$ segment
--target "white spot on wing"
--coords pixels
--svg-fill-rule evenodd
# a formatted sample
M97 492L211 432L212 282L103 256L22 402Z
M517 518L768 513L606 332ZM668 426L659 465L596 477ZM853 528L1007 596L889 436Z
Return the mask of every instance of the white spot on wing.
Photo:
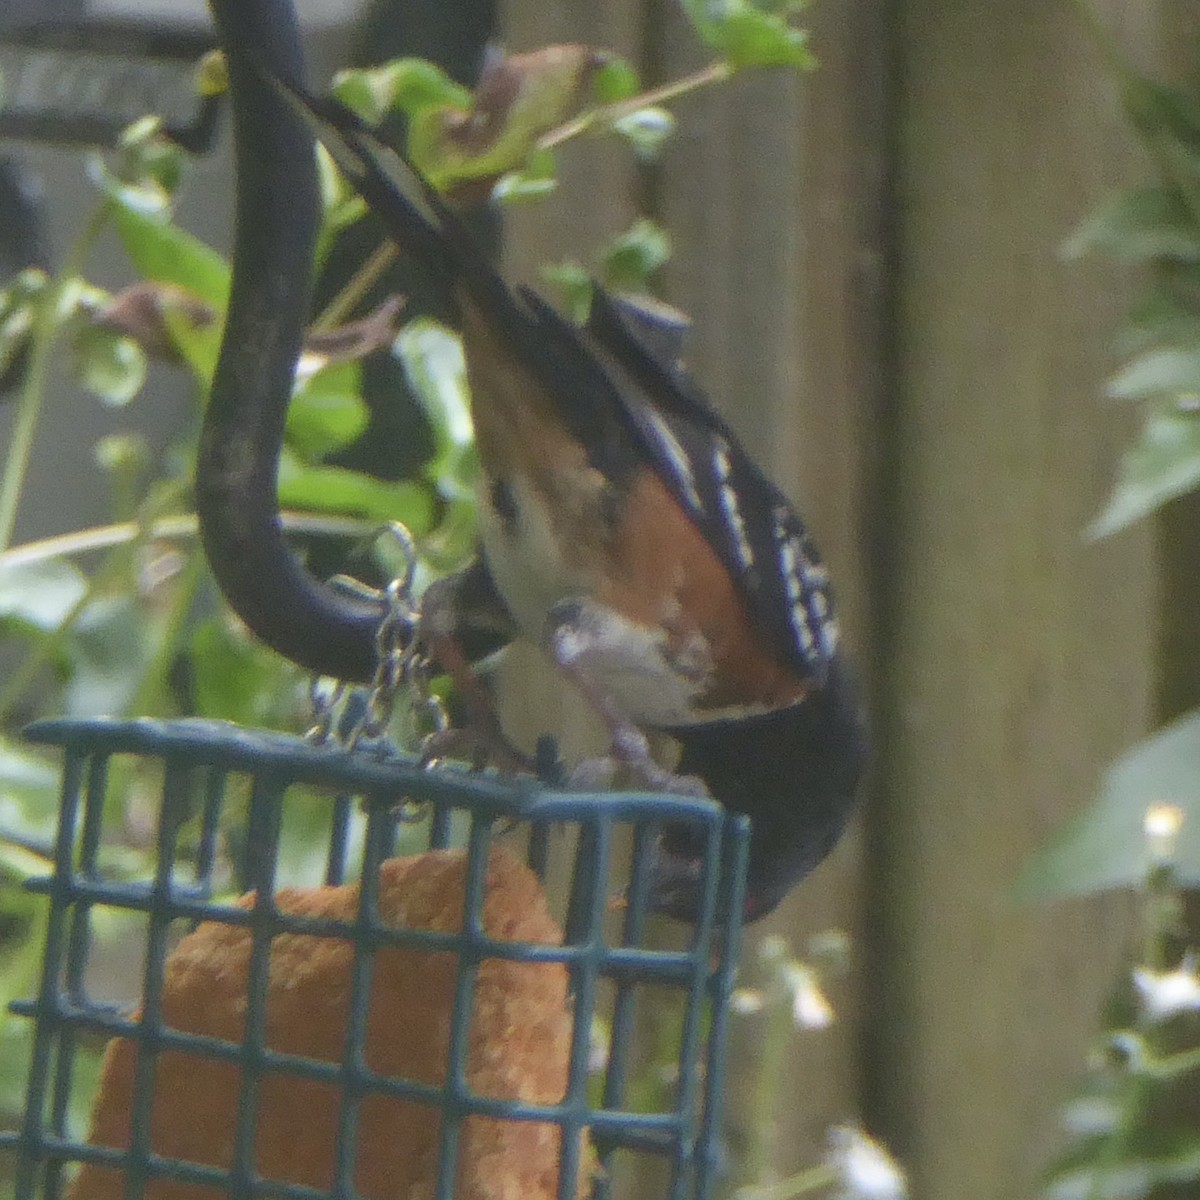
M684 491L688 501L696 511L703 512L704 507L697 489L690 459L683 447L667 423L657 414L647 409L644 415L668 460L674 476Z
M832 619L828 593L828 576L824 567L814 563L806 552L802 537L792 523L792 515L786 507L781 506L775 509L774 530L779 561L784 580L789 607L790 622L800 648L804 654L811 655L818 651L823 657L831 656L837 646L838 632L836 621Z
M713 455L713 469L719 485L719 497L726 525L730 533L742 567L747 571L753 564L753 551L740 510L737 493L731 482L731 462L728 443L723 438L717 440Z

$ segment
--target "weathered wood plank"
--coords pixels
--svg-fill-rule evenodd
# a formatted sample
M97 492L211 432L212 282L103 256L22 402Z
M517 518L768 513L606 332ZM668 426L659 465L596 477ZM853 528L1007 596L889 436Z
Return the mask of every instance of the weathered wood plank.
M1025 912L1008 903L1008 887L1031 851L1088 797L1103 763L1141 732L1150 713L1154 574L1148 529L1090 546L1079 535L1105 494L1130 415L1099 401L1111 333L1127 299L1120 276L1102 263L1063 264L1056 247L1094 199L1127 176L1131 153L1098 62L1066 9L1019 0L1004 6L911 0L896 50L903 82L897 209L878 212L888 5L829 0L813 13L823 69L811 78L751 77L679 105L680 137L649 186L593 166L557 215L514 227L514 260L526 263L569 249L625 222L635 189L650 196L677 240L666 293L697 320L692 364L719 404L808 515L837 575L850 640L874 654L881 761L864 891L858 889L860 848L852 838L787 906L773 925L795 941L833 922L857 927L871 955L838 1033L797 1040L795 1105L779 1114L781 1171L812 1160L828 1124L861 1109L908 1154L921 1195L996 1197L1021 1195L1054 1143L1055 1107L1079 1072L1129 909L1122 900ZM701 62L672 5L653 2L640 20L631 5L618 10L634 54L671 77ZM511 5L534 40L594 37L609 8ZM900 228L897 328L876 328L881 224ZM1104 3L1134 39L1149 37L1153 16ZM880 379L882 349L894 343L898 378Z
M813 16L823 69L810 77L783 72L747 76L728 87L687 99L678 106L679 136L650 180L636 181L611 153L602 162L592 148L569 164L562 194L525 224L518 213L509 226L510 261L525 266L568 251L575 254L628 220L639 185L675 238L676 256L665 273L666 295L692 315L697 326L690 357L697 374L755 452L807 513L837 575L848 636L861 644L867 616L860 499L872 446L861 430L873 400L875 339L863 334L873 314L877 182L880 176L875 92L878 31L869 21L876 6L832 0ZM652 70L649 83L673 77L704 62L673 4L622 7L567 5L563 9L513 3L505 35L514 48L563 37L612 44ZM837 996L845 1019L837 1031L798 1038L788 1076L798 1080L797 1095L779 1115L780 1170L792 1169L819 1154L826 1126L854 1108L854 1001L844 985ZM833 925L853 925L857 852L852 838L771 923L800 949L806 935ZM539 723L516 688L513 695L532 731ZM739 1089L734 1085L732 1135L738 1139ZM753 1053L754 1032L748 1028L743 1068Z
M877 5L832 0L812 9L813 44L822 66L813 74L755 73L678 105L679 137L665 156L658 191L663 219L676 238L677 252L667 272L668 297L696 319L693 368L750 447L803 511L833 569L847 640L864 659L868 605L863 508L874 451L869 431L877 388L876 279L880 145ZM832 1030L796 1035L784 1075L790 1085L776 1121L776 1166L782 1174L813 1162L822 1152L827 1127L856 1110L857 1000L850 980L832 989L841 1020ZM812 934L834 926L856 931L860 839L853 833L767 924L749 931L750 948L767 932L782 933L798 953ZM729 1114L731 1143L738 1146L760 1115L746 1111L746 1072L753 1067L757 1034L749 1024L736 1050ZM672 7L662 26L661 59L668 78L701 64L693 40Z
M1116 118L1110 84L1068 7L1019 0L1003 5L913 0L904 11L900 155L899 440L892 445L897 565L892 577L893 640L886 644L884 778L874 919L882 929L868 1002L882 1057L873 1062L874 1112L912 1160L918 1194L935 1199L1022 1196L1059 1137L1053 1116L1080 1069L1102 998L1113 978L1127 907L1120 899L1031 911L1014 908L1007 892L1028 856L1090 794L1102 763L1139 734L1147 721L1154 579L1148 533L1138 529L1093 546L1079 536L1108 487L1117 453L1131 429L1129 414L1099 400L1110 338L1128 297L1122 278L1103 263L1063 263L1056 248L1091 203L1128 175L1130 141ZM1106 17L1123 12L1127 34L1145 35L1154 13L1103 2Z
M1155 521L1160 575L1159 610L1160 630L1157 653L1156 706L1158 719L1165 722L1200 704L1200 640L1196 636L1196 613L1200 588L1200 541L1195 534L1200 527L1200 492L1194 492L1168 506ZM1162 0L1159 44L1163 75L1178 86L1194 89L1196 73L1200 66L1200 6L1190 0ZM1192 897L1192 907L1200 916L1200 896Z

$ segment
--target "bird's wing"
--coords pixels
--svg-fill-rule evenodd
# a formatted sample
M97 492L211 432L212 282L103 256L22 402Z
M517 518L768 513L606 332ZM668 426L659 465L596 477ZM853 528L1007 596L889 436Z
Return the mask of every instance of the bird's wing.
M838 638L826 572L800 518L784 496L757 468L736 437L671 352L673 341L648 335L643 323L597 285L588 326L581 330L530 289L512 290L492 267L462 222L422 177L351 112L335 101L319 101L279 84L402 250L461 288L507 346L553 397L566 427L582 443L594 465L617 483L639 464L650 463L734 578L752 619L780 661L817 685L823 681ZM392 171L407 168L421 193L423 208L405 193Z

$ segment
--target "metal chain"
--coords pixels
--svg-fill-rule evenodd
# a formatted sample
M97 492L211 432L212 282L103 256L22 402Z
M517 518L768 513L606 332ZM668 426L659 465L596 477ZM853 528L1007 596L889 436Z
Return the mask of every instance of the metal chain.
M417 656L417 640L412 634L419 614L413 604L406 580L400 579L389 584L385 592L387 611L376 634L377 666L370 688L368 702L361 718L347 736L348 747L354 748L364 739L373 740L380 739L388 728L394 711L398 692L409 677L411 664Z
M304 735L305 740L317 745L323 745L329 741L334 728L338 707L345 694L345 684L340 681L333 681L318 675L314 675L310 678L309 689L309 704L313 723Z
M385 529L399 545L404 557L404 571L381 593L347 576L338 576L331 583L341 588L385 600L387 609L376 634L377 667L364 699L354 712L350 705L355 693L348 690L343 683L313 677L309 692L313 723L304 737L318 745L334 739L352 749L364 741L377 741L382 752L384 737L392 719L400 689L407 683L413 683L416 696L414 711L429 708L428 668L416 669L426 662L418 648L419 607L412 596L418 561L414 539L406 527L394 521Z
M422 749L426 748L432 739L446 731L450 725L450 717L443 701L431 688L432 674L430 661L422 655L413 658L411 673L411 682L416 699L412 706L412 711L416 722L424 718L427 729L422 738Z

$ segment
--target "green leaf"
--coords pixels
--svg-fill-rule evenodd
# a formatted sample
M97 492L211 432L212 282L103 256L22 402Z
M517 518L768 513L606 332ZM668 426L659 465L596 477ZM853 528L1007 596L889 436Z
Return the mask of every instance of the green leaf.
M0 618L15 618L45 632L59 627L87 591L86 577L69 562L59 559L46 559L41 561L20 565L7 565L0 559Z
M649 279L669 258L671 251L669 236L664 229L648 219L640 219L611 243L605 254L603 262L603 275L606 283L615 290L638 291L646 288Z
M119 203L114 207L113 220L127 254L140 275L149 280L174 284L190 292L219 312L225 312L229 290L229 266L216 251L171 222L142 212L129 205Z
M299 671L222 615L201 622L191 639L191 662L198 716L226 720L248 727L282 728L295 718L297 685L303 678Z
M748 7L724 21L718 45L733 66L738 68L788 66L811 68L815 66L815 59L808 45L808 31L789 27L781 17Z
M1046 1200L1141 1200L1159 1196L1187 1196L1193 1191L1185 1185L1200 1179L1200 1139L1183 1130L1140 1127L1121 1136L1087 1139L1057 1162L1050 1170L1042 1193Z
M613 56L605 59L597 69L592 79L593 94L597 102L604 105L618 103L636 95L639 89L639 82L636 70L624 59Z
M324 263L338 235L343 229L359 220L367 211L365 203L336 166L331 156L322 144L316 147L318 184L322 210L322 221L314 257L317 264Z
M1200 347L1186 349L1157 349L1136 358L1110 379L1107 389L1110 395L1120 399L1141 399L1164 395L1191 394L1200 393Z
M1186 887L1200 886L1200 711L1188 714L1136 745L1108 769L1096 801L1062 830L1028 865L1017 885L1017 895L1024 899L1043 899L1089 894L1118 887L1138 886L1145 880L1149 864L1143 827L1147 807L1163 803L1178 806L1185 814L1173 860L1179 880Z
M429 421L435 440L435 456L426 470L444 492L451 493L465 490L464 467L473 459L469 454L474 442L469 389L461 341L454 331L431 318L419 318L408 323L395 340L394 351L404 367L407 378Z
M86 170L93 183L111 200L120 207L164 220L169 217L171 206L171 195L153 178L131 179L111 170L98 152L89 156L86 161Z
M736 68L786 66L815 67L815 60L809 48L807 31L789 26L786 19L791 6L784 6L782 11L770 11L747 0L683 0L683 7L702 40L720 53Z
M164 134L161 118L151 115L135 121L123 131L117 145L115 175L123 182L131 185L158 189L168 198L177 191L183 177L185 153L179 145Z
M407 148L411 159L434 187L443 192L465 183L496 180L510 171L521 171L533 178L545 179L545 171L527 168L528 159L537 152L539 140L579 110L581 95L596 66L596 56L588 47L566 44L489 62L469 109L455 113L444 108L426 107L411 116Z
M39 799L57 787L58 773L54 766L39 756L5 739L0 736L0 794L11 797L15 796Z
M145 608L135 597L123 595L98 599L88 605L73 629L71 638L72 670L64 695L64 714L73 717L118 716L127 713L153 655L158 634L155 624L147 619Z
M557 188L557 165L554 151L547 149L540 149L532 152L521 168L508 172L502 176L493 187L492 198L501 203L542 198Z
M570 316L578 324L583 324L587 319L591 307L593 288L593 279L582 265L572 260L567 260L559 263L544 265L541 270L542 278L561 290Z
M44 872L46 864L34 850L50 846L57 823L59 790L58 771L53 765L0 737L0 874L5 870L22 879L35 872Z
M701 39L710 45L714 45L717 32L724 17L740 0L681 0L681 8Z
M471 104L471 94L431 62L417 58L401 58L373 68L345 70L335 75L331 91L336 97L372 125L378 124L393 110L398 109L410 115L427 108L451 107L466 110Z
M1106 536L1133 523L1167 502L1200 486L1200 413L1176 411L1155 413L1148 418L1138 441L1122 457L1118 482L1104 510L1088 529L1088 537L1095 538Z
M1157 284L1139 299L1131 309L1116 342L1116 351L1123 356L1131 356L1156 348L1178 348L1200 347L1200 307L1178 293L1180 289Z
M135 477L147 468L151 460L151 452L147 439L141 434L111 434L98 439L93 448L94 459L99 467L108 474Z
M803 11L809 7L809 0L755 0L756 7L764 11L777 14L781 16L789 16Z
M1120 261L1143 262L1163 257L1193 262L1200 261L1200 231L1189 208L1176 189L1159 186L1122 192L1110 197L1089 215L1063 245L1063 255L1073 259L1095 250L1107 253Z
M540 149L532 152L521 168L504 173L493 187L492 198L501 203L507 203L541 199L555 190L557 186L557 167L554 152L548 149Z
M187 312L178 306L169 305L162 308L162 320L176 348L196 379L204 387L206 395L214 373L220 352L223 329L223 309L219 320L201 325L191 318Z
M145 193L121 183L101 169L98 181L112 202L112 219L127 255L143 279L177 286L201 301L220 316L227 308L230 278L229 266L217 252L170 221L167 203L146 203ZM182 309L167 304L162 311L163 320L181 354L202 383L210 380L219 350L223 322L197 323Z
M286 434L290 447L308 461L316 461L356 441L368 424L368 412L361 395L361 369L359 363L352 361L332 364L311 375L297 391L287 409Z
M637 156L644 161L651 161L656 158L675 129L675 119L669 111L660 107L646 107L638 110L613 122L612 129L630 142Z
M80 384L111 406L124 406L140 392L145 383L147 366L145 353L133 339L100 326L88 325L79 330L72 344L74 374Z
M27 839L5 822L0 815L0 878L4 877L21 882L47 874L47 860L53 857L52 827L47 837Z
M114 204L113 221L126 252L137 271L145 279L177 286L205 302L219 317L208 324L197 324L182 309L168 305L162 311L163 320L176 345L198 379L206 383L211 379L219 351L224 315L228 302L230 275L228 264L216 251L160 215L147 214L121 200Z
M1190 159L1194 168L1200 168L1200 106L1195 97L1180 89L1128 71L1122 81L1122 99L1131 120L1141 135L1155 147L1172 147L1181 152L1180 162Z
M436 527L422 540L421 557L437 575L460 571L475 557L478 543L476 500L473 492L455 496L447 496L444 482L439 482L443 500ZM387 549L388 539L384 538L376 542L376 557L382 568L396 576L404 565L393 552L389 558ZM477 476L478 470L474 463L474 450L466 456L469 465L463 467L463 475Z
M382 522L396 520L405 524L417 535L424 533L432 522L432 501L427 487L406 481L391 483L380 481L362 473L338 467L301 465L292 454L286 452L281 456L278 490L279 500L283 506L304 511L327 512L357 515Z
M20 273L0 294L0 371L5 370L25 345L31 333L38 305L45 292L48 282L45 272L33 267Z
M603 255L600 271L606 285L613 290L629 293L647 292L649 279L668 259L671 252L670 239L665 230L650 220L641 219L612 241ZM572 319L580 324L586 320L591 304L593 279L584 267L573 259L542 267L542 277L563 292Z

